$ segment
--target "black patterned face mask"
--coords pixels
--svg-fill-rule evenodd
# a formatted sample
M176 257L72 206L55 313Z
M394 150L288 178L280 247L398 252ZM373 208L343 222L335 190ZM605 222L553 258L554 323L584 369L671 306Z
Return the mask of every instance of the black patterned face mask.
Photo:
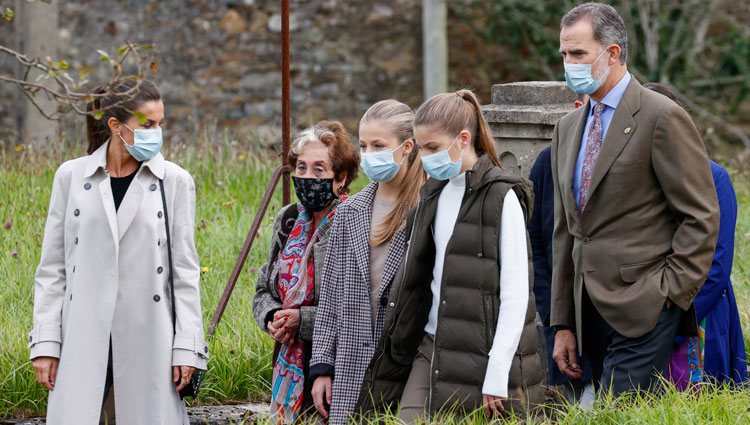
M297 197L299 201L305 209L313 213L322 211L332 203L338 197L333 191L334 178L323 179L307 178L292 177Z

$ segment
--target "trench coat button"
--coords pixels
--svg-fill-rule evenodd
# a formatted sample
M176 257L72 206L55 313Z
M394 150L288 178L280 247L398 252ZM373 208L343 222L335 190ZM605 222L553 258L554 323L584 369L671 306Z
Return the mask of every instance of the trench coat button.
M159 295L155 295L154 294L153 299L155 302L159 302L160 301L160 297Z
M584 245L588 245L590 242L590 238L588 237L584 237L583 236L582 241Z
M388 305L391 307L395 307L395 303L393 302L392 302Z
M87 182L84 185L84 189L87 190L89 190L91 187L91 183Z
M157 216L160 220L162 218L163 214L160 210L157 214Z
M436 376L439 375L439 370L435 370L434 373Z
M208 354L208 347L206 346L204 346L204 353Z
M161 274L163 271L163 267L161 266L160 265L157 269L157 274Z
M76 217L80 215L80 211L79 209L75 209L73 213Z
M150 188L150 191L156 191L157 187L158 186L154 183L152 183L149 188Z

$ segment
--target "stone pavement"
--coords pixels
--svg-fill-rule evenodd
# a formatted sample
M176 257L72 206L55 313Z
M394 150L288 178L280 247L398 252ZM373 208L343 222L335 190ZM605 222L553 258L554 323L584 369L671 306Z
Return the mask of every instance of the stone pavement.
M190 419L190 423L194 425L222 425L251 424L258 420L265 418L268 414L268 403L253 403L249 404L188 407ZM6 420L0 419L0 425L42 425L46 422L42 419L39 418L35 419L13 420Z

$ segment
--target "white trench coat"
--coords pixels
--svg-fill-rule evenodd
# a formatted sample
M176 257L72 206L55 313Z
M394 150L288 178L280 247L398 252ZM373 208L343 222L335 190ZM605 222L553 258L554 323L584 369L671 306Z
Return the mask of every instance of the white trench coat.
M108 353L111 335L116 421L118 425L189 424L185 406L172 383L172 365L186 365L206 370L209 349L204 339L199 289L200 270L194 242L195 188L191 176L179 166L165 160L161 154L142 164L116 213L109 176L105 170L108 142L90 155L69 161L60 166L55 175L39 265L35 277L34 308L34 327L29 336L30 358L48 356L60 358L55 388L49 396L46 422L50 425L93 425L99 423L108 362ZM172 241L177 322L174 336L172 324L165 225L159 181L164 180Z

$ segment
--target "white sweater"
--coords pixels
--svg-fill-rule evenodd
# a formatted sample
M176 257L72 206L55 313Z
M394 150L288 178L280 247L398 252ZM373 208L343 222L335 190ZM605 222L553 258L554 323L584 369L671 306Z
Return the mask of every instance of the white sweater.
M521 206L514 191L509 191L504 200L501 218L501 228L499 246L499 257L502 265L499 278L500 286L500 306L496 331L489 356L482 393L502 397L508 397L508 378L512 360L519 343L524 324L529 295L528 280L528 264L525 220ZM434 335L437 327L440 293L446 248L453 232L466 188L465 172L449 180L439 195L438 206L433 227L433 235L436 251L436 256L431 285L432 296L432 305L425 331Z

